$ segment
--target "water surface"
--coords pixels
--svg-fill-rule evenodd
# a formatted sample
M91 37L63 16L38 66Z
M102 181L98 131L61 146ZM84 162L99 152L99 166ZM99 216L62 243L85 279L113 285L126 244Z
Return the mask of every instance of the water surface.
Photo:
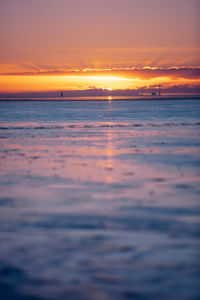
M87 300L166 299L199 299L199 237L200 231L199 222L200 208L199 204L200 146L200 100L196 99L169 100L133 101L129 100L113 101L10 101L0 101L0 258L0 285L1 293L5 299L74 299Z

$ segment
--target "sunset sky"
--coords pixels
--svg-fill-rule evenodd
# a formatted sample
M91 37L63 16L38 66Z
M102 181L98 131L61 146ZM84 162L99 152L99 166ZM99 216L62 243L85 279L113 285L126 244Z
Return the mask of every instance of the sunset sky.
M94 89L144 89L161 84L164 89L175 87L173 91L179 88L186 92L192 92L200 86L200 52L199 23L198 18L200 10L200 0L60 0L0 0L0 93L9 93L43 91L58 91Z

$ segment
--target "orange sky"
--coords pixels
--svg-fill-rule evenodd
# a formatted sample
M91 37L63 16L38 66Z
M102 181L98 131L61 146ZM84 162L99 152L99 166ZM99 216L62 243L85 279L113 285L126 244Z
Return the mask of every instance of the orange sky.
M16 92L70 90L81 90L90 88L135 89L152 86L160 83L164 86L182 85L195 86L200 86L199 52L200 48L198 16L199 6L199 0L94 0L4 0L0 0L0 92Z

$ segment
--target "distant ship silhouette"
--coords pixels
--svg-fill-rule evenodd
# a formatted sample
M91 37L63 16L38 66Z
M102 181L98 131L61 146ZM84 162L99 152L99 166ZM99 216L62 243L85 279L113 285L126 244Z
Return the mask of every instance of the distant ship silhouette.
M63 97L63 93L61 92L60 96Z

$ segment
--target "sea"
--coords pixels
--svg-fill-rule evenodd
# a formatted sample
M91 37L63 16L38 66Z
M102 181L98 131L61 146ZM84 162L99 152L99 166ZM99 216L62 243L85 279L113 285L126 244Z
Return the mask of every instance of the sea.
M2 300L169 300L197 300L200 296L200 109L200 98L130 99L97 99L92 97L88 99L43 99L0 99L0 294Z

